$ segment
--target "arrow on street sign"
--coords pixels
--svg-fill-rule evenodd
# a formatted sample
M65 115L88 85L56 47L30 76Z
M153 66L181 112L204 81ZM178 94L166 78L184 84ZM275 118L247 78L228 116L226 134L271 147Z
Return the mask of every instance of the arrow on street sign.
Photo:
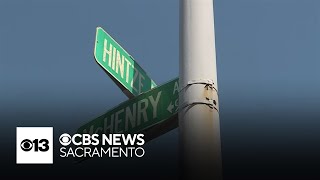
M179 79L177 78L163 85L157 87L132 99L126 101L122 103L116 107L97 118L84 125L78 129L78 133L100 134L102 133L106 134L113 133L137 133L147 129L163 122L177 114L178 110Z
M175 107L176 109L178 106L178 99L174 101L174 103L173 105L171 101L169 105L167 109L171 114L173 111ZM174 110L176 111L178 109Z
M151 89L157 85L154 82L146 73L137 63L130 54L125 51L109 34L100 27L97 27L96 31L96 35L94 52L94 56L96 61L107 73L111 78L121 89L130 99L138 95Z

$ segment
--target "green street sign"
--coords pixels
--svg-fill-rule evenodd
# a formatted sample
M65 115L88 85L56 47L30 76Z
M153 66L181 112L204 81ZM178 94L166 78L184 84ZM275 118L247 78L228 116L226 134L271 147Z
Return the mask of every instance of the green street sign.
M124 92L129 98L135 97L136 96L151 89L157 85L154 82L146 73L137 63L130 54L125 51L109 34L100 27L97 27L96 31L96 35L94 52L94 56L96 61L108 74Z
M78 133L100 134L102 133L106 134L113 133L137 133L142 131L155 125L163 122L171 117L176 114L177 114L178 110L179 79L177 78L163 85L157 87L132 99L126 101L99 117L84 125L78 129Z

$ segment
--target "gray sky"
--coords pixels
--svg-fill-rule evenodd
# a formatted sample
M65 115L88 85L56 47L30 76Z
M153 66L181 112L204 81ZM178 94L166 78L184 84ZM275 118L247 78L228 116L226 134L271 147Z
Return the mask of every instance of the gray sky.
M179 43L178 0L92 0L88 1L36 0L0 0L0 114L1 124L10 127L3 132L11 132L18 125L52 125L58 127L60 132L74 129L127 99L118 88L95 62L93 55L95 28L100 25L125 48L157 83L161 84L178 76L178 47ZM244 146L259 143L262 147L284 142L293 142L297 137L311 142L306 146L312 148L311 140L318 140L318 132L319 122L314 119L319 116L317 112L320 105L320 49L320 10L320 0L215 0L216 41L222 137L226 148L237 148L241 150L248 150L231 143L244 139ZM158 146L171 144L177 146L177 131L174 131L152 142ZM253 136L259 137L260 140L249 139ZM254 145L255 150L259 150L260 146ZM290 148L295 145L287 144Z

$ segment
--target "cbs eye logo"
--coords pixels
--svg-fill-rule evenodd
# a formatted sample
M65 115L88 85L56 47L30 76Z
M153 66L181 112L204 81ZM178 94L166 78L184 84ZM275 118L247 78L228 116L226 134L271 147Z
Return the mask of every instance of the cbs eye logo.
M45 152L49 150L49 141L46 139L35 139L32 141L28 139L24 139L21 143L20 146L23 151L27 152L32 150L33 148L35 152L42 151L40 152Z
M65 133L61 135L59 139L59 140L61 144L61 145L66 146L68 146L71 142L71 136L69 134Z

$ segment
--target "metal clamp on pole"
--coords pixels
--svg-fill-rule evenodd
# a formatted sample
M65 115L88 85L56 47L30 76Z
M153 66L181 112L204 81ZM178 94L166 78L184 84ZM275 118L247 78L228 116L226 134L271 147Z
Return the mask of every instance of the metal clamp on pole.
M218 110L216 111L219 112L217 106L216 108L217 104L216 100L214 100L208 97L205 97L205 100L197 100L186 102L183 103L182 108L183 109L188 106L200 104L204 104L209 106L212 109ZM209 79L201 79L197 80L194 80L188 81L187 85L183 87L180 91L181 91L186 88L193 85L198 84L203 84L205 89L207 90L212 89L210 90L215 90L217 93L217 89L214 87L214 83L213 80Z
M209 79L201 79L197 80L194 80L188 81L187 85L179 90L181 91L187 87L195 84L204 84L206 89L208 90L209 89L213 90L213 89L218 92L217 88L216 88L214 83L213 80Z
M214 109L219 113L218 109L216 108L217 102L216 104L216 100L211 100L213 99L206 98L206 100L195 100L187 102L184 102L182 106L182 110L183 109L187 107L192 106L199 104L203 104L206 105L212 109Z

